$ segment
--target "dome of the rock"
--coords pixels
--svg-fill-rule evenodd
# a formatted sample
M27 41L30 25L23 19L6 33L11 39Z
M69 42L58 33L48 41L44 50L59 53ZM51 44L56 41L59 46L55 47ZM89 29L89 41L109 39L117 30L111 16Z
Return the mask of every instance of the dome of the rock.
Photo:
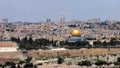
M72 36L80 36L81 35L80 30L74 29L76 30L74 30L71 32Z

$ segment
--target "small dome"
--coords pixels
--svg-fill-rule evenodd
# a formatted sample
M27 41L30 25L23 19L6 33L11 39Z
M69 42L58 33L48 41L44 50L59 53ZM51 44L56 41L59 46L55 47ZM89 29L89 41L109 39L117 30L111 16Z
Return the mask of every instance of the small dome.
M80 36L81 35L80 30L74 29L76 30L74 30L71 32L72 36Z

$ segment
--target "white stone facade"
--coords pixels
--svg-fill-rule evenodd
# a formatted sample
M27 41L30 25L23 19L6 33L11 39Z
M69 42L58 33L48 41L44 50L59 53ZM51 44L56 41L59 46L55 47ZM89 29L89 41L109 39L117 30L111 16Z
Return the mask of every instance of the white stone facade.
M0 52L13 52L17 51L18 48L17 43L10 41L0 41Z

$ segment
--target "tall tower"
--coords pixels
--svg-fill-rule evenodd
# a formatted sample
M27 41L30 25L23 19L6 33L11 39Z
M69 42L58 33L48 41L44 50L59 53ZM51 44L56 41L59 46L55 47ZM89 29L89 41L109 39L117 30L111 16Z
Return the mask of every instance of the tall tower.
M52 21L51 20L51 19L48 18L46 21L47 23Z
M8 19L4 17L2 20L2 24L4 28L8 23Z
M63 17L65 16L61 17L60 22L63 23L65 22L65 17Z

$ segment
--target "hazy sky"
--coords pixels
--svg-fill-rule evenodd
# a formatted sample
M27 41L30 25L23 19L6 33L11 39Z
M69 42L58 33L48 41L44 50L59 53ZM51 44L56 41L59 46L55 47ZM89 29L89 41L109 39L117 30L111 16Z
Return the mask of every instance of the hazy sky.
M2 19L4 17L8 18L10 22L11 21L33 21L37 22L43 20L41 21L45 21L47 18L51 18L53 20L58 20L61 16L65 16L66 20L71 20L76 19L83 20L87 20L91 18L101 18L102 20L111 19L119 20L120 22L120 0L0 0L0 19Z

